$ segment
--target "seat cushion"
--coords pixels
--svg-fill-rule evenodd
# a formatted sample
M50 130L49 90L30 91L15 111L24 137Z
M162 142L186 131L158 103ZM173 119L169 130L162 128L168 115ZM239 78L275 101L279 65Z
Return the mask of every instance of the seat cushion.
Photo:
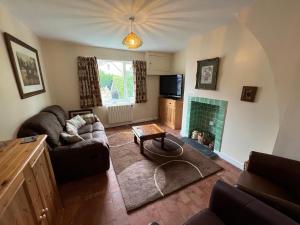
M213 212L208 209L204 209L195 215L190 218L184 225L225 225Z
M49 106L42 110L42 112L47 112L51 113L56 116L58 120L61 124L64 128L65 127L67 118L67 115L63 108L58 105L51 105L53 106Z
M81 136L84 140L95 139L101 140L102 143L108 143L107 137L104 131L95 131L91 133L88 133L80 134L80 138Z
M92 124L89 124L85 125L78 129L78 134L80 134L91 133L95 131L104 131L104 127L101 122L96 122Z
M247 191L248 192L254 192L258 194L265 195L276 196L277 198L284 199L288 201L293 201L293 198L287 190L280 186L258 175L251 173L247 171L245 171L241 173L241 174L238 181L238 186L239 188Z
M92 127L93 125L93 131L104 131L105 130L103 124L100 122L97 122L93 123Z
M292 218L300 223L300 206L297 202L297 198L292 195L292 192L258 175L245 171L240 175L240 177L237 184L238 188L256 197L261 200Z
M78 133L79 135L87 133L92 133L93 132L93 128L92 124L87 124L78 129Z

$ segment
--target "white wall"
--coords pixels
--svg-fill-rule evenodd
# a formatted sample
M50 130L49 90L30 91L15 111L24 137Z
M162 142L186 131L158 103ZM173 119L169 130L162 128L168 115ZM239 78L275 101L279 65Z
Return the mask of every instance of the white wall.
M144 60L145 56L145 52L128 51L80 45L68 42L43 39L41 40L45 61L47 62L46 67L47 73L51 75L49 82L50 87L54 94L55 102L63 107L67 110L78 109L80 108L79 93L79 87L77 69L77 56L95 56L100 59L123 60ZM159 79L159 76L147 76L147 95L148 99L147 103L135 104L134 107L134 121L152 120L157 118L158 114ZM95 111L105 125L108 123L107 107L96 107Z
M52 103L49 90L47 83L47 74L43 65L43 58L41 52L39 40L36 35L19 21L14 18L4 7L0 5L0 29L1 33L0 38L0 89L0 104L1 108L0 113L0 122L1 126L0 133L0 140L4 140L14 138L18 129L22 122L42 109ZM43 75L46 91L46 93L41 94L31 97L22 100L20 97L7 51L2 32L7 32L26 43L35 48L39 51L40 59Z
M300 106L299 102L300 96L300 90L299 86L300 82L300 46L299 42L300 32L300 0L258 0L253 6L241 13L239 18L255 36L264 49L271 65L278 95L280 122L280 127L273 154L287 157L293 159L300 160L300 141L299 137L300 117Z
M268 59L263 49L253 35L243 26L237 22L233 22L227 26L221 27L202 36L195 37L190 40L186 49L186 66L184 110L183 121L183 126L185 126L186 109L188 96L198 96L219 99L228 101L228 105L222 142L221 153L226 156L233 159L241 166L243 162L247 160L251 150L256 150L268 153L272 153L279 126L279 122L277 99L272 72ZM215 57L221 57L217 91L199 90L195 89L197 61ZM259 88L255 103L252 103L240 101L242 86L258 86Z
M174 74L185 74L186 58L186 50L184 49L177 52L173 55L173 59L172 68Z

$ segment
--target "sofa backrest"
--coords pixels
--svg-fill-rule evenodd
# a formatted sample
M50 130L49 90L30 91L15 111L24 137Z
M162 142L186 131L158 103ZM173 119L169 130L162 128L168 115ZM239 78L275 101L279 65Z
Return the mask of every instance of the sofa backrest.
M51 105L53 106L49 106L42 110L41 112L48 112L54 114L63 127L65 127L67 118L67 114L66 113L62 107L58 105Z
M46 134L48 135L47 139L47 143L53 148L57 147L57 146L61 145L60 140L60 133L62 133L64 129L65 120L64 119L66 115L61 107L57 106L49 106L43 110L39 113L30 118L23 123L20 128L17 135L19 137L24 137L38 135L42 134Z

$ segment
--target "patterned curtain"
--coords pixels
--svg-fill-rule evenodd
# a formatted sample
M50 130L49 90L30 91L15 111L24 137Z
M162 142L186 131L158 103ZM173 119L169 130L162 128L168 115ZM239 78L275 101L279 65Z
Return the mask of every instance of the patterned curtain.
M78 57L78 72L80 88L80 104L81 108L88 108L98 106L102 106L102 101L100 91L100 87L98 75L98 66L96 57Z
M135 81L135 102L138 103L142 103L147 102L147 98L146 81L146 62L144 61L133 61L133 70Z

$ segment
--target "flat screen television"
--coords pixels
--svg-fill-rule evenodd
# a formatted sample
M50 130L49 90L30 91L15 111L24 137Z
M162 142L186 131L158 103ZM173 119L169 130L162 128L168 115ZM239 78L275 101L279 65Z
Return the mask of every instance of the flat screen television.
M165 97L178 98L182 98L183 94L183 84L184 86L183 76L182 74L179 74L175 75L168 75L160 76L160 95Z

